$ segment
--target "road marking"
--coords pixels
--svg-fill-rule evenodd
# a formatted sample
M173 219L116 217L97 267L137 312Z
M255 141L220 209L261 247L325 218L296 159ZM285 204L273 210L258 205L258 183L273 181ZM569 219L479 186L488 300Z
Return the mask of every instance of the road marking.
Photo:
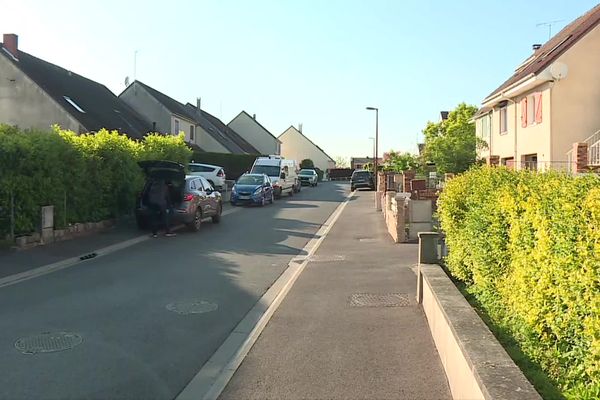
M340 216L347 204L353 198L353 193L350 193L315 234L301 251L304 255L295 257L288 263L288 267L239 323L229 336L176 398L176 400L216 400L225 388L248 353L306 266Z
M0 279L0 288L16 284L45 275L71 267L84 262L88 259L96 259L133 246L151 239L150 235L145 234L99 249L90 251L90 252L36 268L16 274L5 277ZM232 208L222 212L222 217L239 211L239 208ZM185 225L177 225L172 230L181 230ZM86 257L91 254L95 254L95 257Z

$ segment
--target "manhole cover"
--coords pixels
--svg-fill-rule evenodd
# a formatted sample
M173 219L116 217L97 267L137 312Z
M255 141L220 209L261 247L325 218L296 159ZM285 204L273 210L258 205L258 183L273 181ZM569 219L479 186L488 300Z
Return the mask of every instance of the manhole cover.
M361 242L366 242L368 243L375 242L378 240L374 238L359 238L358 240Z
M350 296L349 300L350 306L355 307L402 307L410 305L409 297L407 294L395 293L382 294L364 293L355 293Z
M341 255L313 255L315 256L311 256L309 260L312 262L317 262L315 263L324 262L337 262L346 260L345 256Z
M180 314L184 315L191 314L200 314L215 311L218 307L217 303L213 303L203 300L193 300L189 301L180 301L171 303L166 306L167 310Z
M82 337L76 333L62 332L47 332L40 334L18 339L15 343L15 348L24 354L30 354L56 352L67 350L72 348L82 343Z

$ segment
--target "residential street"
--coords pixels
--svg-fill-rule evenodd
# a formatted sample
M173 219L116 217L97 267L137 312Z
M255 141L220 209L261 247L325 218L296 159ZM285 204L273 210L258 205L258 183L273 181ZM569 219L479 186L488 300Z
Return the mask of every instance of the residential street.
M0 287L0 397L10 399L103 398L172 399L181 391L262 295L277 278L345 197L349 189L346 184L325 183L265 207L240 208L223 217L221 224L205 223L198 234L182 232L176 237L148 240L123 250L10 286ZM46 332L68 332L81 336L82 343L68 350L48 353L24 354L19 351L20 339ZM208 305L205 313L188 314L182 301ZM8 258L2 258L2 267L21 272L25 267L5 265ZM59 258L54 254L50 263Z

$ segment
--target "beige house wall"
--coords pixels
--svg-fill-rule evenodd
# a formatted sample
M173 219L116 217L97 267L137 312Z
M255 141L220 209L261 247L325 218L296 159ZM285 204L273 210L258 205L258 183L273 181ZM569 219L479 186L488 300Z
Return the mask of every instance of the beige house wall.
M281 154L284 158L289 159L296 160L298 164L304 159L311 159L316 167L320 168L323 172L335 166L335 163L330 160L323 152L307 139L294 128L290 126L279 138L281 145Z
M86 129L59 104L26 75L4 56L0 56L0 123L27 129L49 130L53 124L58 124L62 128L79 133ZM4 50L0 46L0 52Z
M551 128L551 94L550 83L546 83L522 95L517 98L517 161L522 161L522 157L526 155L536 154L538 159L538 169L544 169L552 165L555 160L552 159L550 148ZM529 122L527 127L522 127L521 122L521 117L523 110L521 110L521 100L526 97L536 93L542 93L542 123Z
M244 112L242 112L227 125L237 133L255 148L263 155L279 155L281 151L279 141L268 132L263 129L253 118Z
M538 169L557 168L566 168L567 152L572 149L573 143L583 141L600 129L600 67L600 25L591 31L556 60L568 66L568 76L560 81L543 83L537 87L508 101L508 131L504 134L500 134L500 117L499 108L494 108L492 116L492 130L489 143L489 149L477 152L480 157L498 156L501 158L515 157L518 164L524 155L537 154L538 160ZM522 128L521 123L521 107L520 102L523 98L536 92L542 92L542 122ZM482 137L482 128L481 119L485 116L480 116L476 121L477 136Z
M552 159L566 161L566 153L571 149L574 142L583 141L600 129L600 26L597 26L558 59L559 61L566 64L569 70L567 78L556 83L552 89Z

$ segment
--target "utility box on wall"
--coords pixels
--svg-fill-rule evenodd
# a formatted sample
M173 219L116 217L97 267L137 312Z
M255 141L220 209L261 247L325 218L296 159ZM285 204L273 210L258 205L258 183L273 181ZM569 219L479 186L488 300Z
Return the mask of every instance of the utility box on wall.
M41 235L42 243L51 243L54 239L54 206L45 206L41 208Z
M408 205L409 221L409 240L414 240L418 239L418 232L430 232L433 228L433 213L432 200L410 200Z

